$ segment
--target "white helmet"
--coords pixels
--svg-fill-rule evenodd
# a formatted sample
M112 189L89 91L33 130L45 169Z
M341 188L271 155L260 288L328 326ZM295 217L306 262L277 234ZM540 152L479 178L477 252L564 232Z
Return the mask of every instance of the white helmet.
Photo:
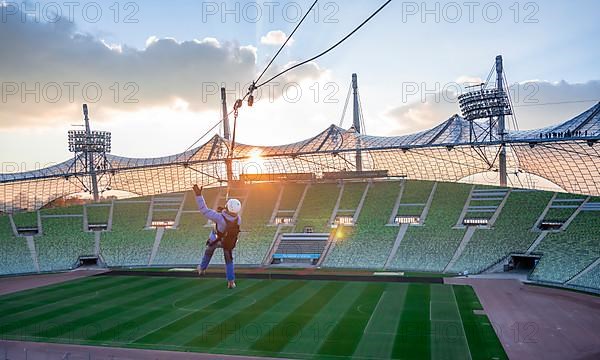
M240 212L242 206L240 201L237 199L232 199L234 198L227 200L226 206L227 210L232 213L236 213L236 214Z

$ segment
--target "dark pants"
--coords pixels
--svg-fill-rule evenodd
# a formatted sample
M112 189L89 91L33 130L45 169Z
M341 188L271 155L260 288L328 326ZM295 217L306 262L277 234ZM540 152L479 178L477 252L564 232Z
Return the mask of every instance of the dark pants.
M216 248L223 248L221 241L217 241L213 242L207 242L204 254L200 266L202 270L208 269L207 268ZM226 267L226 276L227 280L233 281L235 278L234 271L233 258L233 254L232 250L223 249L224 256Z
M214 242L207 242L207 247L206 245L204 256L207 260L207 262L206 266L208 266L208 263L212 257L214 253L214 251L218 248L223 248L222 243L221 241L216 241ZM232 263L233 261L233 255L232 250L229 250L223 249L224 259L226 264Z

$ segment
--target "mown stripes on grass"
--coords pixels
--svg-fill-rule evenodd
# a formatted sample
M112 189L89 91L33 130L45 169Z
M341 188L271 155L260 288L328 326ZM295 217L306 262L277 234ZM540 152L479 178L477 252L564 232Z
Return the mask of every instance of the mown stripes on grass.
M326 355L345 356L351 356L354 352L363 334L363 330L367 324L373 311L375 310L376 305L386 286L386 283L369 283L366 287L360 294L329 334L318 350L318 354Z
M225 319L221 322L207 329L190 341L185 344L186 347L190 347L211 348L216 346L230 334L231 329L238 329L244 326L276 304L284 300L306 285L307 281L294 281L287 284L282 288L268 296L254 303Z
M429 359L431 355L430 338L430 285L426 284L420 284L410 283L408 287L400 320L396 334L392 355L393 359Z
M94 278L87 282L57 286L57 288L50 288L37 292L27 292L27 294L18 293L18 296L11 297L10 294L7 299L3 297L1 302L2 306L2 310L0 310L0 318L9 315L13 315L27 310L28 311L34 308L55 303L62 300L88 294L104 288L108 284L115 285L114 278L112 282L95 280L98 279L108 279L107 276L102 278ZM6 303L15 303L15 306L5 306ZM117 283L127 282L127 279L121 279ZM57 292L57 296L47 296Z
M138 277L134 278L132 278L119 280L129 280L124 282L120 281L118 285L114 285L107 291L96 297L85 299L81 301L64 305L57 308L56 307L52 307L47 311L42 312L42 313L14 320L11 322L4 324L0 327L0 333L7 334L21 328L35 324L45 322L67 314L75 312L83 307L108 301L123 294L124 290L126 290L121 287L135 283L141 282L141 284L125 289L129 292L134 292L142 289L147 286L147 283L152 282L147 279Z
M458 307L467 339L471 354L472 360L485 359L508 359L508 358L487 316L483 315L476 315L473 310L483 310L472 287L463 285L451 285Z
M291 357L287 354L315 354L318 350L323 342L331 331L352 305L354 300L366 287L368 283L358 282L348 282L328 303L319 308L313 318L307 323L299 334L285 345L279 356L284 357Z
M145 299L150 296L158 298L166 295L170 292L172 287L168 287L169 283L162 281L155 281L147 284L142 290L131 293L128 297L117 297L112 299L106 307L102 307L97 310L89 311L85 309L81 309L85 315L79 314L74 314L75 319L68 320L69 316L64 320L60 317L54 320L57 325L42 329L32 335L35 337L59 338L70 332L70 338L75 338L77 330L87 326L105 318L126 313L134 306L144 302Z
M93 283L110 282L110 277L102 276L91 276L93 277L88 277L71 280L61 283L47 285L40 287L24 290L4 295L0 299L0 303L26 300L34 296L45 296L50 294L79 288L81 286L87 286L93 284Z
M44 289L30 310L0 317L0 334L10 338L30 339L34 337L45 341L72 342L90 345L103 345L281 357L331 359L358 357L401 359L451 357L468 358L470 351L473 359L507 358L487 317L472 313L481 307L471 287L442 285L290 280L242 280L236 290L226 290L222 280L131 277L91 278ZM432 334L434 326L454 321L460 326L464 326L465 334L461 333L460 341L466 338L471 351L463 345L460 351L445 352L437 339L448 342L453 338ZM6 311L4 304L17 308L5 297L0 297L1 311ZM34 294L21 294L10 297L28 300ZM260 332L249 335L244 331L260 326ZM55 298L57 303L44 303Z
M134 341L137 344L148 344L150 345L159 343L169 336L178 332L202 320L202 318L214 311L225 308L239 301L245 297L254 293L268 286L270 282L261 281L252 284L251 286L240 291L231 291L228 296L219 299L204 306L198 310L191 313Z
M295 338L314 317L318 312L319 309L327 305L334 297L346 284L339 282L330 282L325 284L318 292L299 306L291 311L288 315L254 343L251 347L252 350L271 352L281 352L291 339Z
M216 352L227 351L231 349L245 353L260 355L250 349L257 340L279 323L289 314L291 309L295 309L306 301L320 290L327 283L322 281L309 281L307 285L300 290L295 292L293 296L289 296L285 300L273 305L269 310L263 312L249 323L243 324L237 330L233 332L215 347L209 351ZM217 321L221 321L217 315ZM271 355L271 353L266 353L266 355Z
M174 312L172 306L164 306L166 307L152 309L144 312L130 319L103 330L89 337L88 340L95 341L112 341L127 342L128 340L125 334L133 335L138 331L140 324L144 324ZM180 300L178 300L178 304L186 306L194 302L203 293L211 293L224 286L220 280L217 285L213 282L208 282L204 281L193 285L196 287L189 293L190 283L186 283L180 284L168 289L169 291L168 297L171 299L180 295L182 291L187 291L185 296ZM152 304L165 299L157 297L144 305ZM166 288L163 292L167 292Z

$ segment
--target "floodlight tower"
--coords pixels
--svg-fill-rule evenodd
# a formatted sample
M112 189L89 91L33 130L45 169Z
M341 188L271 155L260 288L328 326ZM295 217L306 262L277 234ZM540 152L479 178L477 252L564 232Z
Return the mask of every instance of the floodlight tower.
M74 153L74 160L68 172L77 179L82 187L88 192L92 194L94 201L99 201L99 189L98 182L105 176L110 176L107 171L109 164L105 155L111 151L111 133L104 131L91 131L89 122L88 109L87 104L83 104L83 109L85 130L68 130L68 137L69 151Z
M470 129L470 143L477 153L487 163L491 165L495 163L497 157L499 164L499 181L501 186L507 186L506 142L505 141L506 130L505 121L505 116L513 114L510 101L509 96L504 87L504 80L502 56L498 55L495 60L495 66L497 78L494 88L486 89L485 83L478 85L468 87L471 88L479 86L480 90L472 90L458 97L461 110L465 119L469 121ZM491 146L499 146L498 152L493 159L488 158L487 152L482 149ZM487 123L475 120L490 119Z
M360 110L357 79L357 74L353 72L352 77L353 101L353 126L355 131L359 134L361 133ZM361 144L360 143L360 139L357 139L356 164L356 171L362 171L362 157L360 149Z

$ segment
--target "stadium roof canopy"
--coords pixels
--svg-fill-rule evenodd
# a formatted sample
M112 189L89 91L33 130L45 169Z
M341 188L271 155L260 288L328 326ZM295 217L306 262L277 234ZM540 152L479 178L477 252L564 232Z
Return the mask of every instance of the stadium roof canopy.
M354 171L359 148L363 170L387 170L390 176L401 176L411 179L442 181L458 181L475 174L498 171L498 152L501 142L496 134L486 132L486 121L472 123L455 114L434 128L409 135L386 137L364 135L332 125L321 133L307 140L281 146L255 146L236 143L232 158L234 178L243 173L313 173L318 176L324 172ZM509 131L505 138L509 174L533 174L546 179L568 192L600 196L600 102L574 118L557 125L528 131ZM106 154L106 170L101 171L99 182L101 189L121 190L141 195L149 195L187 190L195 183L207 185L227 179L226 168L230 141L216 135L203 145L182 153L158 158L130 158ZM80 179L87 176L87 170L77 166L78 159L74 158L50 167L22 173L0 174L0 212L38 209L53 200L67 195L81 192L84 188Z

